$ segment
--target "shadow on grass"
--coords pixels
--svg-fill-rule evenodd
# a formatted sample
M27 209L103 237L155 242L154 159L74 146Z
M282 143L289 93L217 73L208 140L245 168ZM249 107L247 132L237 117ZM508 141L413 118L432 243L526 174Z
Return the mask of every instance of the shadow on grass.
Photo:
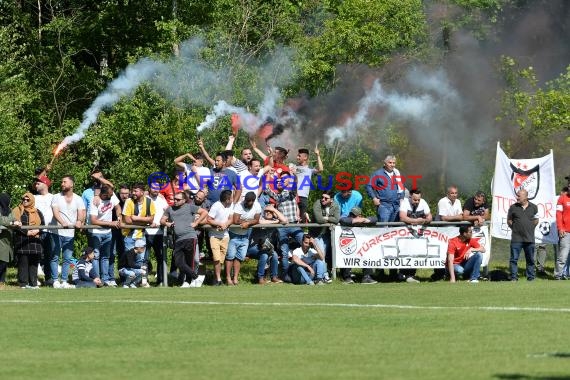
M509 380L570 380L570 375L562 375L558 376L546 375L542 376L538 375L510 374L497 374L493 376L495 378ZM529 355L529 357L550 357L555 358L570 359L570 352L547 352L545 353L538 353Z
M529 375L519 374L497 374L492 377L499 379L512 380L570 380L570 376L563 375L561 376L552 376L548 375L542 376Z

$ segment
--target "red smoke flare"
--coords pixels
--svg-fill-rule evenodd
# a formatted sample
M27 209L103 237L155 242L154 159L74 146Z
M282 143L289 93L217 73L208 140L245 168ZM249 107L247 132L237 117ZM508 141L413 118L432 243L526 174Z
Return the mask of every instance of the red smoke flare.
M240 128L241 124L240 116L238 114L234 113L231 116L231 122L232 134L236 137Z

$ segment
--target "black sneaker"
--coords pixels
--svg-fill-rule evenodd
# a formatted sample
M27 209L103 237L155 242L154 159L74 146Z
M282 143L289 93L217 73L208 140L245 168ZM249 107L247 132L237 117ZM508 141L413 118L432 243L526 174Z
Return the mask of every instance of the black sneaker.
M352 278L348 277L348 278L343 279L343 283L346 284L354 284L354 282Z
M377 280L376 282L371 276L364 276L362 279L361 283L364 284L377 284Z

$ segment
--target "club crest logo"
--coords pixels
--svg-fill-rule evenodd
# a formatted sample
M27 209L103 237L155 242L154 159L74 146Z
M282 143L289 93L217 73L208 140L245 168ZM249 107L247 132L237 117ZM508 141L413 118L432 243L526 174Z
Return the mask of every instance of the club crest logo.
M518 163L516 166L511 163L510 166L512 170L511 179L512 187L515 195L519 190L524 189L528 192L528 199L533 200L538 195L540 180L540 174L539 165L537 165L533 168L529 169L528 170L526 165Z
M339 247L342 253L346 255L350 255L356 252L358 247L357 240L354 234L351 229L343 229L338 239Z

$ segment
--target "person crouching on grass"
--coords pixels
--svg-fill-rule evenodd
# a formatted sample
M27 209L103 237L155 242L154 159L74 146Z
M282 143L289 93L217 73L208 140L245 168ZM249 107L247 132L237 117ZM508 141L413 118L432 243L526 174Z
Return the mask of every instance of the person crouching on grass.
M485 248L479 244L478 240L472 238L472 227L469 225L461 225L459 228L459 236L452 238L448 244L447 260L450 282L456 282L456 276L462 275L465 279L469 278L469 283L479 283L478 279L480 274L480 268L483 258L482 252L485 252Z
M140 263L137 263L137 255L143 254L146 249L146 244L145 239L136 239L134 245L134 247L124 253L119 259L119 274L123 280L123 288L137 288L137 285L141 283L143 277L146 273L146 270L141 267Z
M93 265L93 262L95 255L94 249L90 247L87 247L78 261L72 274L72 281L76 288L92 288L101 287L102 283Z

